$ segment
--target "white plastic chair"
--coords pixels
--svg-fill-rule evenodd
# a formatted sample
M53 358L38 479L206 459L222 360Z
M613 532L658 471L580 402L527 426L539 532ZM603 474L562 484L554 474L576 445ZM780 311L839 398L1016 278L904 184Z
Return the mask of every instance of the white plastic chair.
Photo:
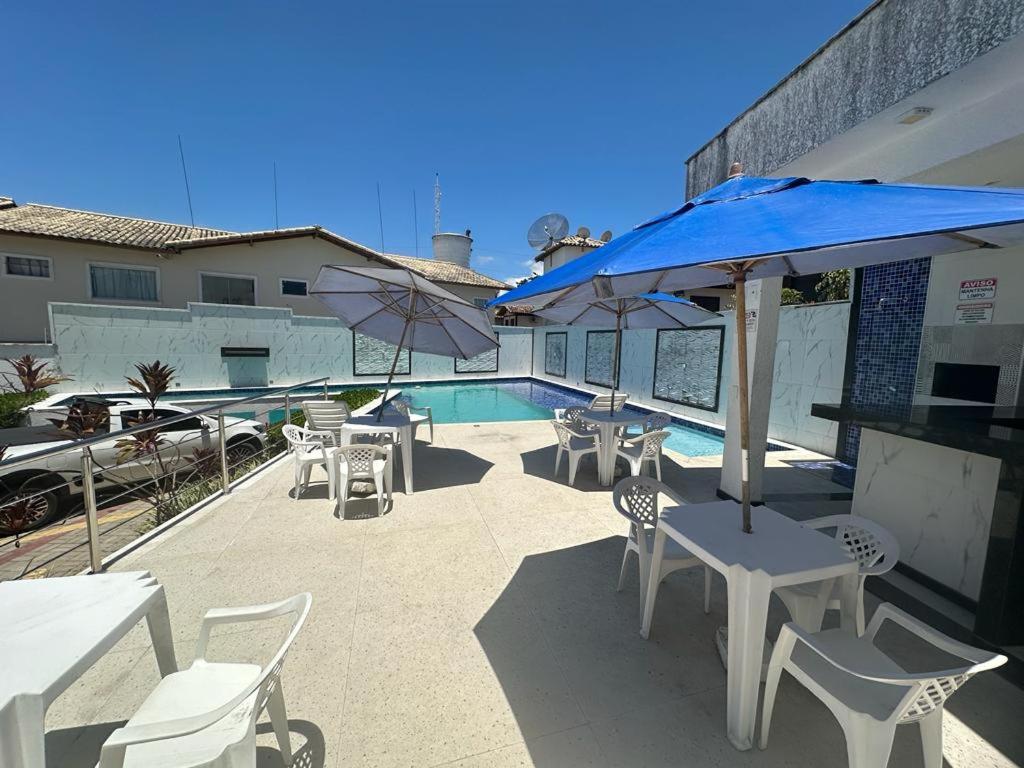
M821 530L835 528L835 540L859 563L859 576L856 612L857 635L863 634L865 626L864 601L864 584L867 576L883 574L894 567L899 557L899 546L893 535L882 526L864 517L853 515L834 515L802 522L804 527ZM805 630L815 632L820 629L824 613L828 609L838 610L840 606L840 586L837 582L831 593L821 598L817 584L811 583L776 589L775 593L787 607L794 621Z
M665 494L676 504L682 505L686 502L673 490L659 481L648 477L630 477L619 481L613 489L613 502L616 510L630 522L617 588L621 592L625 582L629 556L632 551L638 556L641 599L641 607L645 604L649 580L655 533L659 517L658 494ZM704 590L704 614L709 613L712 569L668 536L661 566L659 582L675 571L703 565L705 573Z
M303 593L277 603L239 608L213 609L203 619L193 664L187 669L164 677L125 726L114 731L103 745L98 768L253 768L256 764L256 722L265 709L269 712L285 766L292 765L292 756L285 702L280 677L286 654L308 615L312 600L310 593ZM211 630L216 625L269 620L292 613L296 617L286 638L266 667L251 663L206 661L205 657Z
M945 701L974 674L997 667L1006 662L1006 656L977 649L950 639L890 604L879 605L865 634L861 638L839 629L812 634L791 622L782 627L769 664L763 709L760 748L766 749L774 703L782 670L786 670L830 709L844 731L850 768L885 768L888 762L897 725L920 723L925 768L942 768L942 714ZM970 662L966 665L928 673L908 673L874 645L875 635L885 620L890 620L942 651Z
M611 403L612 395L608 394L599 394L594 397L591 402L589 408L596 410L608 410ZM613 410L618 411L622 409L630 396L624 393L616 393L614 396L614 403Z
M616 451L617 455L624 458L628 461L632 476L641 475L644 463L650 462L654 464L657 479L661 480L660 460L663 441L671 434L667 431L661 430L647 433L621 441Z
M569 456L569 484L573 486L579 462L584 455L592 453L596 454L599 449L599 440L596 433L582 434L575 431L566 423L553 420L551 422L555 429L558 441L554 471L557 477L563 453L567 452Z
M402 400L396 399L391 402L396 411L410 419L412 430L413 439L415 440L416 432L419 425L425 422L428 424L430 431L430 443L433 444L433 426L432 411L431 406L415 407ZM422 411L426 413L414 413L417 411Z
M384 447L367 442L340 447L335 451L338 505L343 517L348 496L349 484L353 481L358 480L373 483L377 497L378 516L383 514L385 495L391 501L391 475L389 468L390 451Z
M342 445L347 441L342 433L342 425L351 418L352 414L348 406L344 401L324 400L302 401L302 407L306 420L306 426L314 430L326 430L331 432L335 435L336 445Z
M588 409L583 406L572 406L565 408L562 412L562 418L558 420L566 423L573 431L580 435L598 434L599 431L597 427L583 420L583 415Z
M328 452L328 446L333 449L335 445L335 434L327 430L311 430L287 423L282 429L282 433L293 450L294 478L293 500L297 501L300 495L307 488L313 467L317 465L324 466L328 476L328 488L329 498L333 499L335 491L335 465Z
M629 439L650 432L664 430L671 424L672 419L669 414L662 412L652 412L646 416L641 426L641 431L637 433L630 432L629 428L624 429L622 435L623 439Z

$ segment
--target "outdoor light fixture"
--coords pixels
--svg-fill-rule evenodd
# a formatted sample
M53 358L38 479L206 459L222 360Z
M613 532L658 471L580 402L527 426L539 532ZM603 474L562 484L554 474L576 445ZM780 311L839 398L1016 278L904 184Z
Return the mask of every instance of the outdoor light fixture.
M901 114L897 119L898 124L910 125L914 124L928 117L934 110L929 107L915 107Z
M595 294L600 299L607 299L613 297L613 291L611 278L607 276L597 275L592 278Z

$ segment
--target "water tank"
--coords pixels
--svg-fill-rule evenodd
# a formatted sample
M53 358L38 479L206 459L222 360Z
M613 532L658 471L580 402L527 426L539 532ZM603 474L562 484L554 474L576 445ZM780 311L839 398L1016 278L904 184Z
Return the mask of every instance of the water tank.
M434 260L443 261L469 267L472 242L468 229L465 234L453 233L440 233L433 235L432 240Z

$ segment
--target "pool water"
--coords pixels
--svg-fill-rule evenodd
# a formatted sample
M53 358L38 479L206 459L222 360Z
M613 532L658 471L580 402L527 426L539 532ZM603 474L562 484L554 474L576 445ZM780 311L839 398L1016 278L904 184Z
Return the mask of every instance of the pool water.
M481 423L507 421L544 420L553 418L553 409L577 405L588 405L591 397L539 382L521 380L480 383L401 384L402 397L414 406L430 406L435 423ZM722 436L687 427L674 422L668 428L670 436L665 443L666 447L687 456L722 455L724 444Z

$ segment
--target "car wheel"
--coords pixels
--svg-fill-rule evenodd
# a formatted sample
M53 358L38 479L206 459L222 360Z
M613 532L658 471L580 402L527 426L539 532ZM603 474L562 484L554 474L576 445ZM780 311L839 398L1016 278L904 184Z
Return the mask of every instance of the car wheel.
M250 440L244 440L227 446L226 451L226 455L228 463L230 469L235 469L242 463L256 456L262 447Z
M0 492L0 535L6 536L26 533L46 525L57 516L59 508L59 497L54 491L32 486L32 481L28 481L18 490Z

